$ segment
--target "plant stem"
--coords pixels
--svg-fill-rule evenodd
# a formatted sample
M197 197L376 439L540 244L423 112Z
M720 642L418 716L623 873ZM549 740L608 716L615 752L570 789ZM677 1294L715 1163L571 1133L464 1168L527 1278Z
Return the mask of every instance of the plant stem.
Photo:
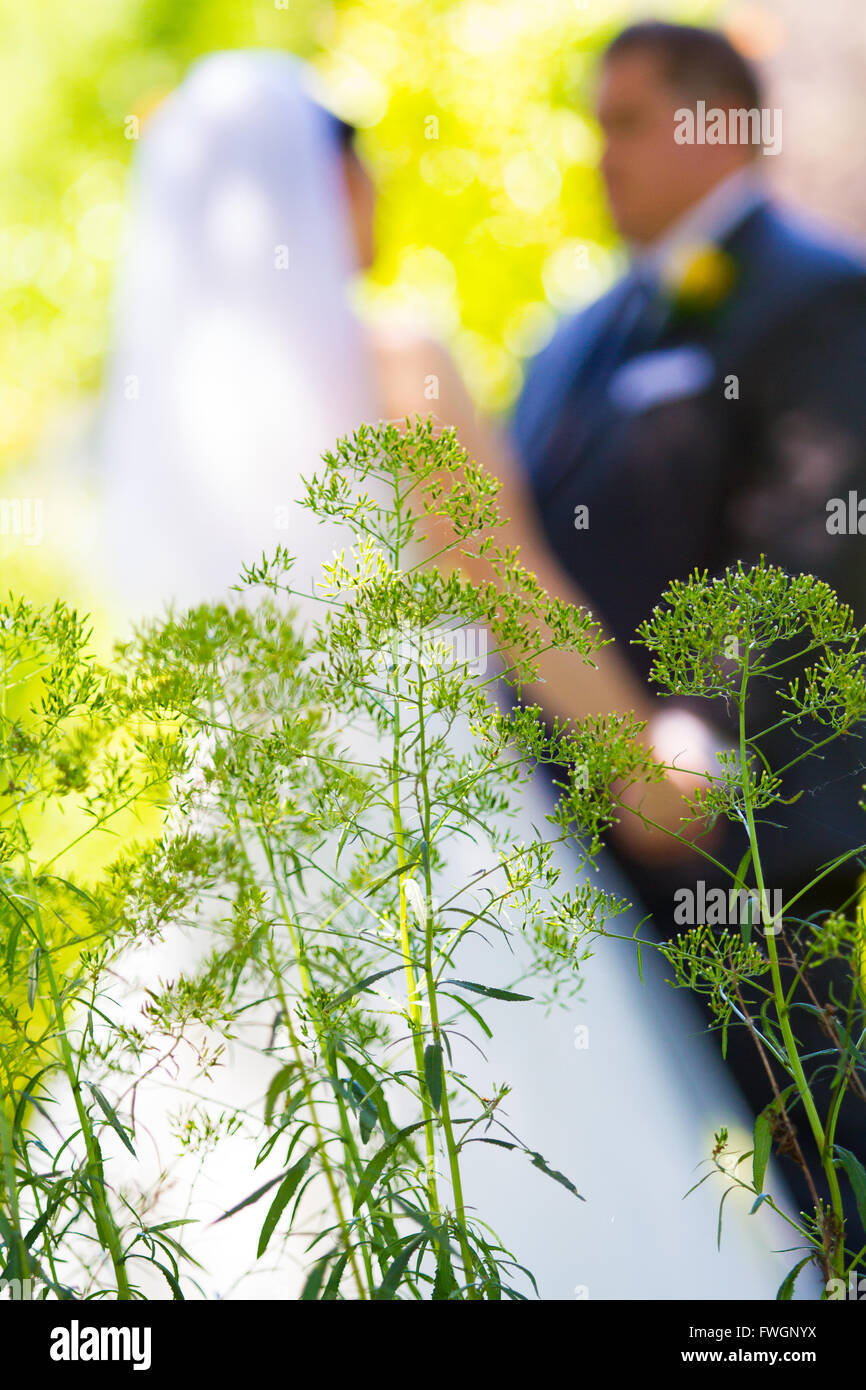
M277 878L276 863L272 848L261 827L257 827L259 838L268 860L275 892L279 901L284 923L291 941L304 996L308 1005L320 1050L328 1065L329 1050L318 1021L319 1016L313 991L313 985L299 928L296 928L297 914L291 910L294 905L287 902L282 887ZM329 1070L340 1121L341 1139L360 1176L362 1165L339 1086L339 1077ZM373 1268L367 1243L362 1240L361 1245L368 1285L371 1292L374 1284ZM277 991L281 990L281 980L275 970L273 946L269 940L272 970L275 974ZM345 1224L338 1201L337 1208L338 1219ZM354 1253L349 1257L354 1266ZM360 1297L365 1298L367 1293L360 1293L359 1285ZM287 890L291 899L291 889L287 886Z
M791 1026L788 1002L782 985L775 934L771 931L765 933L772 980L775 1008L791 1070L821 1157L821 1163L830 1189L832 1206L840 1232L844 1231L844 1213L838 1178L821 1121L802 1064ZM745 719L746 696L749 672L748 652L745 659L738 707L740 776L759 901L767 902L752 801ZM838 1273L844 1272L844 1242L839 1239L830 1253Z
M121 1249L120 1234L107 1200L102 1156L97 1138L82 1098L81 1085L69 1042L61 993L58 987L50 956L44 947L45 937L29 859L25 861L37 925L38 941L43 956L56 1023L63 1067L71 1087L76 1110L85 1144L94 1187L91 1191L93 1215L99 1237L111 1260L119 1300L130 1300L132 1295L125 1267L125 1258Z
M391 778L392 802L391 811L398 865L401 870L398 879L399 905L399 937L408 997L408 1011L415 1063L423 1114L427 1160L427 1186L431 1209L435 1216L440 1216L435 1167L436 1158L433 1128L433 1111L425 1076L423 1030L423 1019L409 930L405 878L407 859L405 848L405 836L400 801L400 690L394 689ZM397 671L396 638L393 664Z
M300 1046L292 1021L288 1001L283 990L280 969L270 936L268 942L269 959L285 1019L292 1049L297 1063L308 1108L316 1137L317 1148L337 1219L342 1234L344 1250L348 1258L360 1300L366 1301L367 1294L357 1262L347 1220L344 1213L338 1186L327 1153L324 1135L318 1116L313 1090L304 1063Z
M43 922L38 894L29 855L25 854L23 860L32 911L31 930L40 954L39 961L44 961L60 1049L62 1065L71 1089L91 1172L91 1182L88 1186L94 1221L100 1242L110 1255L119 1300L128 1300L132 1297L118 1230L107 1199L102 1157L98 1141L81 1094L81 1085L69 1042L62 997L58 987ZM9 775L5 746L2 761L5 776L11 783L14 779ZM16 803L15 809L17 829L23 834L20 808ZM3 693L3 724L6 728L5 687Z
M338 1186L329 1158L312 1088L294 1027L271 934L269 934L267 947L269 964L294 1055L301 1078L302 1087L316 1138L317 1150L342 1236L344 1250L349 1262L360 1300L366 1300L367 1294L358 1266L347 1220L343 1209ZM240 849L251 875L253 870L235 803L228 808ZM285 921L289 925L289 913L278 884L274 881L273 886L281 905ZM299 969L303 978L306 971L305 965L299 961Z
M418 697L417 704L420 735L419 760L423 813L422 818L424 838L427 849L424 859L425 883L425 943L424 972L432 1035L438 1047L443 1074L441 1105L441 1117L453 1189L459 1240L470 1300L478 1293L474 1289L475 1263L466 1236L466 1218L459 1159L459 1150L454 1137L444 1066L435 972L433 966L433 946L434 924L431 859L431 807L428 778L423 687L423 675L419 661Z

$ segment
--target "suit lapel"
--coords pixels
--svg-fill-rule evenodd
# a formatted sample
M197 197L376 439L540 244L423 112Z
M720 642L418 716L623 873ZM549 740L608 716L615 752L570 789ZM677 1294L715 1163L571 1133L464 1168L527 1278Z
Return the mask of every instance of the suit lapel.
M610 420L614 408L609 400L607 390L611 377L618 366L631 357L648 350L657 343L667 323L668 311L664 300L645 283L627 277L622 283L605 322L597 328L594 338L584 345L584 350L570 359L558 382L557 398L552 403L552 423L545 448L539 494L542 503L555 493L565 480L573 476L577 460L588 452L590 445Z

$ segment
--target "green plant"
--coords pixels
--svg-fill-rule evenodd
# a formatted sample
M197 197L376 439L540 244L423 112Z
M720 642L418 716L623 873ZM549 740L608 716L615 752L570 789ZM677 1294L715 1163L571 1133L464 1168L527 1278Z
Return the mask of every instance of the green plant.
M471 1143L522 1152L541 1170L577 1194L573 1183L507 1128L499 1108L508 1087L487 1098L475 1094L459 1065L465 1032L491 1039L486 1005L524 1007L529 996L504 983L494 956L491 980L464 979L460 955L471 937L525 932L556 993L573 986L585 927L622 908L589 884L559 892L552 849L571 829L570 793L560 802L549 837L514 841L510 817L529 762L580 758L599 739L546 732L536 709L499 710L492 693L498 679L517 688L534 677L538 657L550 642L588 660L598 633L586 616L546 595L513 554L496 546L498 482L469 460L452 433L426 423L364 427L327 457L308 487L306 504L318 517L343 522L352 547L325 565L313 594L285 550L246 571L245 582L264 592L257 602L197 610L146 630L127 653L132 703L182 721L197 751L198 774L177 790L172 835L142 862L140 912L150 900L157 876L177 886L173 920L205 928L213 944L201 969L248 1044L270 1009L267 1052L275 1066L263 1105L258 1162L284 1148L280 1172L225 1214L271 1193L257 1255L297 1230L307 1233L305 1297L476 1299L525 1296L514 1259L467 1205L460 1159ZM469 553L489 564L490 582L471 582L444 559ZM630 720L606 730L608 744L634 767L646 754L626 751ZM460 844L472 844L473 872L453 867Z
M133 1152L131 1133L103 1092L104 1077L120 1066L121 1037L113 1027L113 967L126 936L118 919L125 869L110 864L118 842L141 817L159 826L159 790L179 764L180 748L172 734L129 724L127 704L117 699L110 679L87 652L88 632L78 616L59 602L45 612L12 600L0 608L0 942L4 980L0 1008L0 1280L39 1285L43 1297L136 1296L130 1263L142 1253L176 1280L178 1244L167 1231L150 1229L144 1211L135 1211L112 1186L104 1151L107 1134Z
M523 1299L533 1281L467 1196L463 1160L470 1144L518 1153L578 1197L577 1187L505 1123L506 1084L481 1097L461 1064L469 1040L495 1047L495 1010L526 1007L525 976L503 978L507 945L517 931L530 943L533 980L547 976L550 1002L579 986L578 967L625 903L609 899L580 874L620 818L645 813L634 787L665 776L629 715L548 726L520 697L549 645L589 662L601 636L586 614L550 598L512 552L498 545L497 483L467 457L452 433L428 422L363 428L339 444L308 484L305 504L317 518L344 525L348 545L314 576L300 575L285 549L246 570L239 599L169 616L137 632L111 673L95 667L81 622L60 604L42 614L21 603L0 609L3 657L0 927L8 986L0 1020L0 1235L3 1278L39 1277L48 1296L142 1296L140 1269L151 1264L179 1299L194 1279L189 1255L174 1233L188 1216L159 1212L106 1166L105 1145L135 1155L137 1087L190 1044L195 1104L176 1124L179 1145L207 1154L230 1132L250 1143L250 1191L225 1193L224 1221L261 1203L261 1231L247 1263L303 1250L303 1299ZM638 635L654 655L652 678L665 694L720 700L736 712L737 744L685 806L680 838L727 876L743 915L723 931L709 914L669 942L627 938L664 954L678 983L708 997L720 1030L748 1029L774 1089L748 1154L730 1155L727 1132L719 1131L709 1167L786 1217L802 1248L778 1296L790 1297L799 1268L814 1260L831 1288L864 1265L850 1212L866 1223L863 1159L835 1141L844 1098L864 1098L863 918L856 903L798 917L798 904L858 850L841 857L767 912L762 837L791 768L770 766L766 737L791 726L801 738L797 764L859 729L866 712L863 633L827 585L762 564L672 584ZM181 930L202 946L198 966L152 988L137 1022L122 1016L117 999L130 946ZM268 1065L264 1092L216 1114L207 1081L228 1043L238 1043ZM514 815L529 768L557 767L560 794L545 834L515 833ZM773 1146L804 1164L814 1197L813 1211L791 1219L764 1183ZM712 826L724 817L743 830L742 859L732 872L713 856ZM577 887L561 888L553 850L576 842ZM461 967L468 945L499 945L483 978ZM828 1045L809 1052L801 1038L803 1019L819 1020ZM778 709L754 728L755 688ZM838 966L831 993L821 996L821 966ZM502 686L512 686L514 704L499 707ZM793 1121L805 1122L815 1160Z
M753 1213L766 1203L779 1210L764 1181L771 1150L790 1155L805 1173L814 1205L797 1220L785 1216L801 1241L801 1258L778 1292L789 1299L798 1270L814 1260L828 1282L863 1268L866 1231L866 1158L838 1145L834 1139L841 1106L848 1096L866 1102L866 1005L863 968L864 922L857 895L829 906L802 916L803 901L848 862L861 863L865 845L838 855L785 897L766 881L761 847L775 807L786 803L786 773L811 758L819 782L822 751L840 738L860 739L866 712L866 634L829 586L809 575L791 576L763 561L752 570L740 565L713 579L705 573L672 583L636 637L653 655L651 676L664 694L721 702L735 717L736 742L691 800L682 827L703 821L703 836L691 839L692 849L727 878L730 890L714 889L721 913L706 906L695 924L657 947L674 967L675 983L706 997L724 1040L732 1026L749 1030L773 1097L756 1120L752 1152L730 1155L727 1131L717 1134L711 1167L754 1195ZM717 861L707 834L721 817L735 823L742 831L742 858L734 870ZM771 766L766 740L784 729L792 732L797 753L783 765ZM809 1049L800 1036L806 1023L820 1029L820 1047ZM841 1183L848 1182L853 1196L847 1223ZM829 982L819 971L828 962L837 964ZM596 786L607 796L612 784L601 777ZM797 1138L797 1125L803 1127L813 1146ZM739 1171L751 1157L750 1174Z

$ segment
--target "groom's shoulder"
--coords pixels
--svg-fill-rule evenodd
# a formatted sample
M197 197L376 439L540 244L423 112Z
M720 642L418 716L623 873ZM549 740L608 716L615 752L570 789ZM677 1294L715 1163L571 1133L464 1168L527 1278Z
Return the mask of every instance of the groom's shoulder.
M724 245L737 267L737 281L729 305L719 324L719 336L731 351L737 346L753 359L758 369L776 373L782 361L810 359L812 372L819 369L820 342L853 343L859 355L866 340L866 255L860 245L811 216L768 200L747 218Z
M769 202L760 207L732 239L733 247L748 264L750 285L765 299L779 298L790 307L824 293L866 281L866 250L861 244L806 214Z

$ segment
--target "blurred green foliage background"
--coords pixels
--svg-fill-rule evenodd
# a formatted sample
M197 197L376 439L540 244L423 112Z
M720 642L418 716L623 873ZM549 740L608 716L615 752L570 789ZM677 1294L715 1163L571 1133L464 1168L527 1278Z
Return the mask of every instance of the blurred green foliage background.
M123 211L126 175L136 136L148 113L200 54L225 47L264 46L294 50L314 62L329 104L362 127L361 147L380 186L379 262L364 292L369 308L404 307L450 344L479 403L494 409L507 406L520 388L522 362L543 344L558 313L596 295L615 270L614 236L602 203L596 167L598 145L591 113L594 61L606 37L635 14L635 4L606 0L243 0L98 0L65 7L49 0L0 0L3 40L0 64L6 118L0 129L0 401L0 473L28 458L58 418L96 393L108 334L111 281ZM654 7L668 17L706 17L713 7L696 1Z

